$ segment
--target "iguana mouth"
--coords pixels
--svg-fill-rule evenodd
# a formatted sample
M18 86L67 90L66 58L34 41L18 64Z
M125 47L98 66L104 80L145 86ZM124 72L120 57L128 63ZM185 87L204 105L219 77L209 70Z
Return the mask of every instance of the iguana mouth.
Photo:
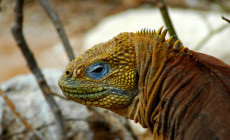
M74 89L62 88L62 91L65 96L69 98L82 98L87 99L85 98L90 98L94 97L93 98L97 97L98 98L102 98L108 94L108 91L106 90L104 90L96 92L91 92L81 91Z
M113 95L122 96L136 96L136 94L130 93L126 91L118 89L107 89L101 90L97 92L91 92L76 90L77 89L62 88L63 93L66 97L71 98L85 98L83 99L89 98L93 98L91 97L98 98L96 99L102 98L109 94ZM135 91L136 93L136 90Z

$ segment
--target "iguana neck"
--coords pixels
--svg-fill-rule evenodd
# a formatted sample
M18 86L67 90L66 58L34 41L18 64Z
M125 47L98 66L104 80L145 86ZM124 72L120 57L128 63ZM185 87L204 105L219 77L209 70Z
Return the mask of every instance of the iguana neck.
M138 122L144 127L150 128L153 131L154 120L156 120L158 116L159 110L160 97L160 93L161 87L167 74L165 67L169 63L171 63L167 69L168 72L173 66L178 64L183 58L182 56L188 53L188 49L183 47L179 42L172 43L171 38L167 41L159 32L155 37L151 38L144 36L138 37L138 36L134 39L136 43L135 44L136 53L137 69L139 76L138 86L139 92L139 101L137 107L136 113L133 119Z

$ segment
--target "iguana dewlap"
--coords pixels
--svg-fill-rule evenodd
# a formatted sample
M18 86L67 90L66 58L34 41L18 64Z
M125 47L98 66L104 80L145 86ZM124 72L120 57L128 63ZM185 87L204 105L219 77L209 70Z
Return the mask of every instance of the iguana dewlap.
M230 139L230 66L211 56L204 54L192 51L182 46L179 41L173 42L173 37L165 41L166 30L161 32L162 28L157 32L149 30L142 30L136 33L127 32L119 34L112 39L104 43L99 44L88 50L70 63L61 77L59 81L59 85L66 97L76 102L87 105L105 108L127 118L132 119L151 130L155 139L170 139L201 140L205 139L209 140L220 139L225 140Z

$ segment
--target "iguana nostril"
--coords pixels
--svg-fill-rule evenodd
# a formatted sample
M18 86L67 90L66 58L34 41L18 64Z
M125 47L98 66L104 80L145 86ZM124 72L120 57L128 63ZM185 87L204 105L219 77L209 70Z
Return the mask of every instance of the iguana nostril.
M66 75L69 75L71 73L68 71L66 71Z

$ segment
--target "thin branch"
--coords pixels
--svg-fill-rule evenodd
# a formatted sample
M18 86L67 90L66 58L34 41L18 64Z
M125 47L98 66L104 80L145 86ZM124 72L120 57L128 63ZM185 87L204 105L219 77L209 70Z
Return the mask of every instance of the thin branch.
M13 102L5 95L1 89L0 87L0 94L3 98L4 99L6 104L10 109L13 113L20 121L26 128L26 130L28 130L36 135L39 139L43 140L44 139L40 133L34 129L32 125L25 119L21 116L21 114L17 111L15 106Z
M222 19L228 22L229 23L230 23L230 19L225 18L227 17L222 16Z
M75 57L72 49L69 42L68 41L67 37L61 22L59 19L58 15L57 14L52 8L48 2L47 0L39 0L40 2L40 3L51 19L53 23L54 24L57 31L66 51L70 61L74 59L75 59Z
M162 16L165 24L168 29L169 33L170 36L174 36L174 41L178 40L179 39L174 28L168 12L168 9L164 1L165 0L157 0L157 5L160 10Z
M12 25L11 29L13 36L14 37L16 41L18 46L22 52L25 58L30 69L35 76L41 90L55 117L56 121L58 125L58 130L59 138L61 139L65 139L65 133L64 120L61 111L53 98L51 94L51 91L42 73L41 72L40 68L39 68L35 59L27 44L23 34L22 27L23 29L23 8L24 0L16 0L15 7L15 20L13 24Z
M201 49L204 44L208 42L208 40L211 40L209 39L218 33L222 31L228 27L230 26L228 24L224 24L226 25L223 25L220 27L214 30L212 30L207 34L208 35L204 37L193 50L197 51Z
M16 108L12 101L5 95L4 94L0 88L0 94L3 98L5 100L6 104L11 110L15 115L21 122L29 131L33 131L34 130L31 124L27 122L24 118L22 118L19 112L17 112Z

